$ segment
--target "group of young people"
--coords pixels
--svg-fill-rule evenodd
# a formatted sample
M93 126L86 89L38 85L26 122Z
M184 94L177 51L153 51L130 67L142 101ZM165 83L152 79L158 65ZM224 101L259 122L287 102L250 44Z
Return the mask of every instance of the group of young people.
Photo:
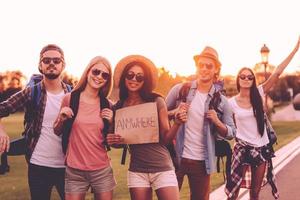
M28 163L28 181L32 200L50 199L52 188L56 187L61 199L77 200L83 199L91 186L95 199L108 200L113 199L113 190L117 186L107 151L111 148L127 147L122 136L114 131L115 110L151 102L156 104L158 116L159 143L129 144L130 162L127 177L131 200L151 200L153 189L159 200L179 200L179 192L185 175L187 175L190 188L190 200L209 199L210 187L210 175L216 171L215 139L235 139L231 174L227 179L225 191L229 199L237 199L240 187L250 188L250 200L258 199L261 186L267 182L271 184L274 198L279 198L272 171L270 154L267 154L269 140L266 132L264 107L262 98L272 87L298 50L300 43L300 37L296 46L288 56L262 85L257 86L253 71L249 68L243 68L239 71L236 81L239 94L229 99L219 93L219 89L215 84L220 74L221 66L217 51L211 47L205 47L201 53L194 56L197 78L190 83L184 100L180 97L184 83L177 84L171 89L166 98L154 92L158 78L157 68L150 59L140 55L130 55L120 60L112 73L112 68L108 60L101 56L94 57L87 66L75 88L69 94L66 84L62 82L60 76L65 67L64 53L60 47L51 44L44 47L40 53L39 70L43 75L43 80L38 84L41 89L40 100L33 119L28 122L25 128L26 148L26 159ZM0 103L0 119L22 108L27 108L32 102L33 87L28 87ZM0 122L0 154L9 150L10 139ZM119 102L113 103L108 97L113 86L119 89ZM210 103L217 95L219 100L216 108L212 108ZM174 145L176 157L172 159L168 147Z

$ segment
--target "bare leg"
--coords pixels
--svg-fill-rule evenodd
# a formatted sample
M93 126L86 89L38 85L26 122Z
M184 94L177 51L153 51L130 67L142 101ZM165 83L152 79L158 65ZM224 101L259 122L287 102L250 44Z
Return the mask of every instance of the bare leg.
M152 200L152 188L146 188L140 187L138 188L130 188L130 192L131 200Z
M250 196L250 200L258 200L259 196L259 193L261 189L261 185L263 180L266 166L266 162L264 162L256 168L252 168L251 171L252 169L251 181L252 179L251 185Z
M113 198L113 190L106 192L97 193L96 192L94 196L95 200L112 200Z
M158 199L159 200L171 200L169 199L175 200L179 200L179 191L178 187L174 186L168 186L170 187L165 187L157 189L156 192Z
M65 194L66 200L84 200L85 199L85 195L87 194L83 193L78 193L80 194L74 193L67 193Z
M235 193L234 197L230 199L233 200L234 200L238 198L239 193L240 189L240 186L239 186ZM242 166L242 177L244 178L246 172L247 166Z

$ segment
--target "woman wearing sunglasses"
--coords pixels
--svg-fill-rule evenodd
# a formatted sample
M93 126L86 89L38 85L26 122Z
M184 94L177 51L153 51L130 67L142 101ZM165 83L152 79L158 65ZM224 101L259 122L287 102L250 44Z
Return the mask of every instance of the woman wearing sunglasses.
M167 108L163 98L159 95L153 92L154 89L157 82L157 70L154 64L148 59L139 55L132 55L124 58L117 64L114 74L114 82L115 86L119 87L119 102L115 105L116 109L132 106L149 102L156 102L158 114L159 134L159 143L133 144L129 144L130 158L130 162L127 180L132 200L152 200L152 189L154 189L159 200L179 200L179 193L177 179L169 152L165 145L173 138L181 122L179 121L170 128L168 118ZM116 133L114 134L108 134L107 138L108 144L121 144L125 141L121 136Z
M109 124L112 122L113 113L110 108L110 104L107 97L110 92L112 87L111 66L107 59L99 56L91 60L73 91L65 96L63 100L60 113L55 123L55 133L58 135L63 134L63 148L66 152L66 164L65 191L67 200L80 199L84 199L87 191L91 187L96 199L107 200L111 200L113 196L113 189L116 185L109 159L106 150L106 141L105 139Z
M300 42L300 37L296 46L286 59L278 66L267 80L262 84L256 87L256 80L253 71L249 68L243 68L239 71L236 82L238 91L239 93L230 99L229 102L232 108L236 125L237 126L236 141L234 148L231 173L231 177L228 178L225 191L229 199L237 199L240 187L246 188L250 189L250 199L255 200L259 199L259 193L262 185L265 185L268 181L272 187L272 191L274 198L278 199L278 192L274 181L275 179L272 170L272 165L271 160L272 154L268 146L269 141L266 130L264 107L262 98L278 80L281 74L287 66L298 50Z

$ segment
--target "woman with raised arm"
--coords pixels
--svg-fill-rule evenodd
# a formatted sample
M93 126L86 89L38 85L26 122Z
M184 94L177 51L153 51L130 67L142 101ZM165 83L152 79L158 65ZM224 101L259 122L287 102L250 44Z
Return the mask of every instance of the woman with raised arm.
M275 178L272 169L272 163L271 159L273 155L269 145L269 140L266 128L267 121L264 109L262 98L278 80L281 74L290 62L298 50L300 42L300 37L294 49L284 61L279 65L268 79L262 84L258 86L256 84L256 80L253 71L249 68L242 68L238 73L236 82L238 91L239 92L236 96L232 97L229 101L233 111L237 129L232 162L231 177L228 178L225 191L229 199L237 199L240 187L242 187L250 189L250 199L255 200L259 199L259 194L262 185L265 185L268 181L272 188L273 197L277 199L279 197L277 188L275 184Z

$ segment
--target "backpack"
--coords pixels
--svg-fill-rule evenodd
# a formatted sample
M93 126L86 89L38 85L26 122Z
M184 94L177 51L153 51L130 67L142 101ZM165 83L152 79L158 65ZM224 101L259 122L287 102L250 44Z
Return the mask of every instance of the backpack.
M35 120L34 119L35 112L39 106L41 95L41 83L40 83L43 78L43 75L41 74L33 74L30 79L26 86L27 87L31 87L31 102L26 106L25 111L24 122L24 126L25 128L29 121ZM70 92L71 92L72 88L70 85L66 84L67 91ZM25 133L24 131L22 135L26 134Z
M33 74L30 79L28 83L26 84L26 88L31 86L31 100L27 106L26 105L25 110L24 120L23 122L25 130L27 130L30 128L26 129L28 124L33 120L34 120L34 116L35 116L39 106L41 95L41 83L40 83L43 78L43 75L39 74ZM23 130L22 137L16 139L11 141L10 143L10 147L9 151L2 154L1 157L0 174L4 174L9 171L9 167L7 159L8 154L10 156L25 155L26 153L26 142L28 138L28 134L25 133L27 132ZM71 85L66 84L67 90L69 93L72 89Z
M72 118L66 120L63 125L62 134L62 146L64 154L66 154L68 146L69 140L71 133L72 126L74 122L78 112L80 97L80 91L75 91L71 92L70 104L69 105L72 110L74 115L73 116ZM107 143L106 138L107 135L109 130L109 123L107 119L103 119L104 125L102 132L104 140L104 144L106 148L107 151L111 150ZM100 108L101 110L105 108L110 108L110 104L107 98L105 97L100 93Z
M217 161L216 166L217 164L217 171L219 174L220 170L220 161L221 159L224 166L223 158L226 157L226 177L230 177L231 166L232 150L230 145L229 142L223 139L216 138L215 143L215 156L217 157ZM214 85L216 89L211 100L209 104L209 109L213 109L216 111L219 118L223 115L222 111L219 110L218 105L220 104L221 100L221 96L223 88L223 83L224 82L221 81L214 83ZM179 91L179 100L183 102L187 102L187 97L189 93L192 84L191 82L187 82L182 85L182 86ZM215 128L215 127L213 125L212 130L213 133ZM224 181L225 179L225 175L223 170Z

